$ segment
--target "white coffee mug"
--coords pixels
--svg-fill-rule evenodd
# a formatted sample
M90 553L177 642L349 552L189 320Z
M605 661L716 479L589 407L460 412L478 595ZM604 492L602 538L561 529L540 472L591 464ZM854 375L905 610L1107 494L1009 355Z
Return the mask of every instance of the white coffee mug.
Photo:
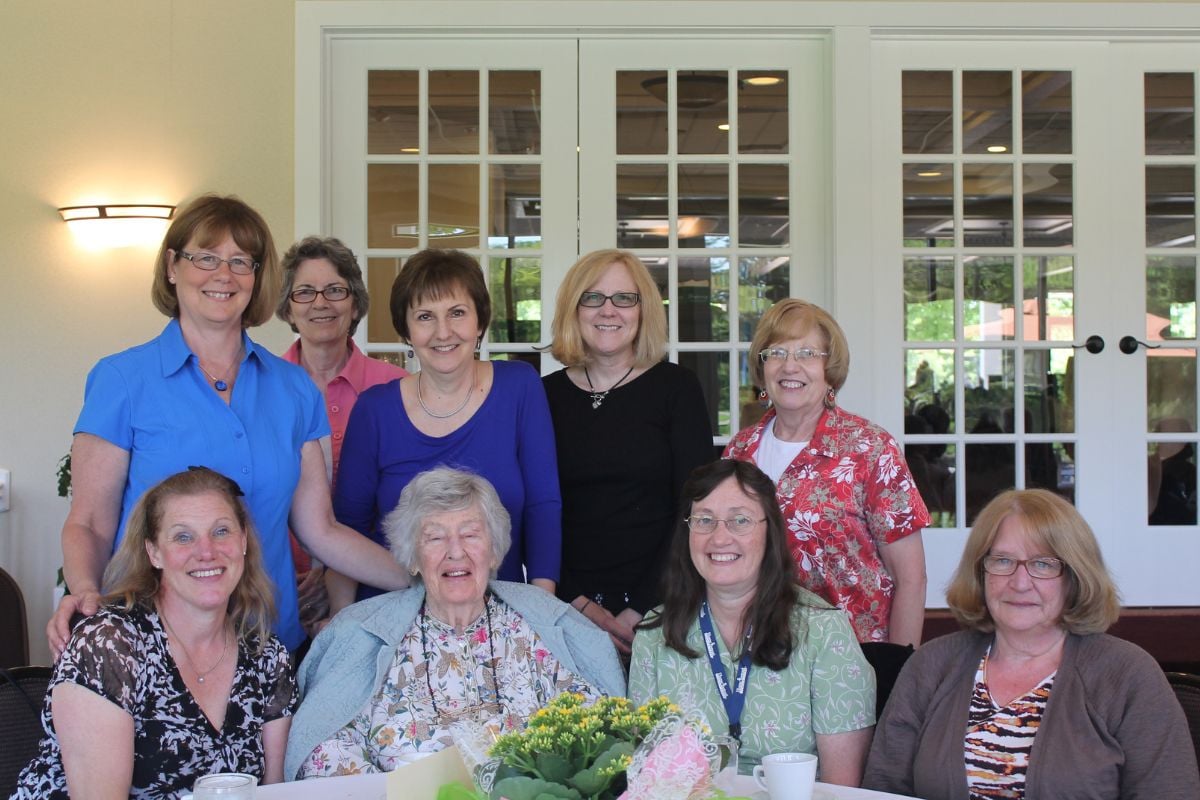
M759 787L767 791L771 800L812 800L818 760L816 755L804 753L779 753L766 756L762 759L762 763L754 767L753 776Z
M253 800L257 784L257 778L251 775L242 773L218 773L201 777L196 780L193 787L193 800Z

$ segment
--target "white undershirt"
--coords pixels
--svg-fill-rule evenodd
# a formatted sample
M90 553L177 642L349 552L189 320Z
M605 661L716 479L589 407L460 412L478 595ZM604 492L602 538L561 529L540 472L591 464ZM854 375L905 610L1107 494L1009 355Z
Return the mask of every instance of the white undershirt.
M809 441L795 442L789 442L778 439L773 432L775 420L773 417L765 427L760 439L760 444L755 456L756 465L773 480L777 484L786 469L808 445Z

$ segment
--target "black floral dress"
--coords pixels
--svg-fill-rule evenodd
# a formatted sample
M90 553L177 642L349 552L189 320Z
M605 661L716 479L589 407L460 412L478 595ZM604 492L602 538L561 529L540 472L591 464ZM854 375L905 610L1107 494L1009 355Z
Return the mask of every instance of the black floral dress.
M129 612L107 607L78 626L56 667L48 688L70 681L98 694L130 714L134 722L134 760L130 798L172 798L190 790L196 777L216 772L237 771L264 777L264 756L261 732L266 723L293 713L298 702L288 652L273 635L258 654L257 639L239 641L238 662L222 730L216 731L186 687L171 654L157 613L139 606ZM60 747L54 730L49 691L42 710L43 736L37 757L22 771L13 800L68 799Z

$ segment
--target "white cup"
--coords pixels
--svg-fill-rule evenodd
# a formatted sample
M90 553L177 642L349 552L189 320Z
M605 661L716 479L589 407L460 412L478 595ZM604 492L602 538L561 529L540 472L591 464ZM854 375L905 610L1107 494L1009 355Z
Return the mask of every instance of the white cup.
M193 800L253 800L258 780L254 776L242 773L218 773L198 778L194 783L192 796Z
M753 776L759 787L767 791L771 800L812 800L818 759L816 755L804 753L779 753L766 756L762 759L762 763L754 767Z

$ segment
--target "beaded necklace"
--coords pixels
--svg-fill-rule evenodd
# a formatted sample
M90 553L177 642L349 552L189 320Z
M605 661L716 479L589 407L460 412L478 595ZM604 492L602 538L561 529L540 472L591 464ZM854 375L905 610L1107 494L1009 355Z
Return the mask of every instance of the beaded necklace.
M479 698L480 703L453 714L443 715L438 706L430 675L431 654L428 648L427 627L427 610L425 601L422 601L420 612L420 624L422 655L427 666L425 677L435 718L440 719L445 715L447 723L486 710L489 704L484 702L481 694ZM503 700L499 689L494 646L494 639L490 604L491 596L490 591L485 597L485 613L490 657L488 665L490 670L496 704L501 712L506 712L507 705Z

